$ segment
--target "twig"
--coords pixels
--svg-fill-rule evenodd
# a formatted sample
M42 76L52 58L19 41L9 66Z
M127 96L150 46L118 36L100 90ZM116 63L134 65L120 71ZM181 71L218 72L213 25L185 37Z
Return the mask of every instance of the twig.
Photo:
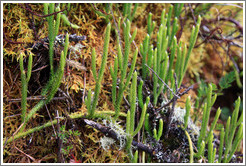
M212 22L216 20L217 21L228 21L234 24L235 24L236 28L237 27L241 34L243 34L243 28L239 22L232 18L220 17L222 18L217 19L219 20L215 19L212 19L208 22Z
M62 145L62 140L58 135L57 141L58 145L57 160L59 163L64 162L61 151L63 144ZM56 115L57 123L57 130L59 133L60 135L60 120L58 120L62 117L59 116L58 110L56 110L57 117Z
M170 87L159 77L157 73L146 64L144 65L147 66L149 70L153 72L164 85L172 92L174 96L176 96L179 100L180 97L176 95Z
M184 92L180 93L178 92L182 89L178 89L177 91L177 95L181 97L182 96L187 93L189 93L187 92L191 89L193 89L194 85L191 85L191 86L187 88ZM174 103L175 97L172 98L172 99L168 101L165 105L162 106L155 110L158 111L159 111L171 104L173 101Z
M19 4L22 8L27 10L28 11L32 14L39 17L46 17L50 16L55 15L64 11L67 10L67 7L64 9L60 11L45 15L41 15L36 13L32 10L26 7L21 4Z
M112 15L115 26L116 27L119 39L119 43L121 48L122 48L122 43L121 45L122 41L120 35L120 31L115 19L112 9L110 8L111 15Z
M16 42L9 39L6 38L8 37L6 37L4 32L3 31L3 36L4 40L11 44L25 44L25 42Z
M50 119L54 133L57 139L57 134L55 130L54 125L52 123L52 119L48 108L46 104L45 105L46 109Z
M171 123L171 119L173 116L174 109L176 104L177 98L175 95L173 98L173 101L171 111L168 118L167 127L168 125L167 130L165 134L166 139L168 136L168 135L170 128ZM177 80L175 72L174 74L175 84L176 92L177 94L180 89L178 89Z
M47 65L45 65L37 69L31 71L34 72L35 72L43 69L49 66Z
M27 100L43 100L48 99L46 97L42 96L33 96L31 97L27 97ZM19 99L9 99L6 101L11 102L21 102L21 98L17 98ZM63 100L67 98L66 96L64 97L55 97L51 100Z
M98 130L104 134L108 137L110 137L116 140L118 140L119 139L117 133L109 127L104 126L91 120L85 119L84 118L84 122L88 125ZM132 145L137 147L139 149L148 153L152 155L156 154L154 150L150 147L147 147L149 146L142 144L144 143L138 142L133 140Z
M36 159L29 155L25 153L21 150L19 149L15 146L14 147L15 149L19 151L19 152L23 154L29 158L33 161L36 161Z

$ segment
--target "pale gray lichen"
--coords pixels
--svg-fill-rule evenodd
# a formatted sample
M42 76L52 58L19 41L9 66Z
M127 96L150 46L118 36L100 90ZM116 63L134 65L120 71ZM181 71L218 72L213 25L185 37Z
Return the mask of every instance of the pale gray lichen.
M74 46L70 46L70 51L72 56L73 55L75 59L76 59L80 58L78 57L76 52L80 53L83 47L84 49L85 46L79 43L78 43Z
M172 118L171 119L171 123L174 122L179 122L184 123L184 117L186 113L186 110L182 108L178 107L175 107ZM199 136L200 132L200 127L194 124L191 118L189 116L188 121L188 128L190 129L189 131L192 137L195 138L195 134L197 136Z
M107 121L109 120L103 120L103 124L106 126L111 128L111 130L112 130L117 134L117 138L119 141L120 142L119 149L120 150L124 148L126 144L126 140L127 134L119 123L115 122L114 122L111 120Z
M109 137L104 136L104 137L101 138L100 141L102 148L107 151L110 147L111 145L115 143L115 140Z

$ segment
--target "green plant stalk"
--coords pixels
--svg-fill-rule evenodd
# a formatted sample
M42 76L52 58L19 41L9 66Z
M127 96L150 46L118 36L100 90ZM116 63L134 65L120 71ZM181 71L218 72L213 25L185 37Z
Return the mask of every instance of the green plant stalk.
M224 137L225 135L224 128L222 128L220 134L220 139L219 152L218 163L221 163L222 156L224 144Z
M130 9L131 5L130 3L125 3L123 6L123 16L126 17L128 16L128 13L130 13Z
M147 65L150 66L152 66L153 62L153 51L154 53L153 49L153 45L151 45L150 47L149 45L148 54ZM148 76L150 72L149 71L146 67L147 72L146 76ZM145 65L144 65L145 67L147 66Z
M130 41L130 45L134 40L135 38L137 33L137 29L135 29L132 35Z
M177 32L178 28L177 21L178 21L177 17L175 17L173 23L172 32L168 42L168 47L171 47L174 37Z
M98 78L96 82L95 92L92 103L91 112L90 117L94 117L92 116L94 115L98 100L101 87L101 83L105 69L106 64L107 60L108 53L108 49L110 37L111 24L110 23L107 25L105 37L103 50L103 54L102 58L101 67L99 73Z
M95 81L97 81L96 67L96 55L95 48L93 48L92 51L92 64L91 62L92 66L92 73Z
M221 113L221 109L219 107L217 111L216 110L216 115L215 115L213 123L211 124L210 131L211 132L214 130L218 120Z
M212 93L212 86L210 83L207 90L207 101L204 106L204 110L202 119L202 123L200 135L198 141L198 146L201 142L205 137L208 124L210 113L211 107L212 107L211 103Z
M236 135L236 137L234 141L232 146L231 151L229 154L229 156L230 157L226 158L225 162L228 163L229 162L236 151L239 144L243 138L243 122L240 126Z
M138 123L136 128L132 135L133 137L139 132L143 125L146 113L147 107L146 102L143 107L139 122Z
M175 17L179 17L181 13L182 9L184 5L184 3L179 3L181 4L177 3L174 5L174 13Z
M146 154L143 150L142 155L142 163L146 163L145 156L146 158Z
M205 146L205 142L203 141L202 140L199 150L198 148L198 152L194 155L198 158L199 158L204 155Z
M165 17L166 12L165 9L163 9L161 15L161 23L165 28L167 20Z
M70 26L75 29L79 29L81 27L77 25L70 22L67 17L64 13L61 13L61 18L66 25Z
M129 155L130 153L131 155L131 146L133 138L132 137L130 133L131 131L130 132L131 128L131 113L129 110L127 113L126 124L126 128L127 138L126 145L126 149Z
M165 24L166 24L166 18L164 21L164 24L160 24L163 26L162 32L163 30L162 35L162 43L161 41L162 45L161 44L162 53L161 51L162 54L167 51L168 43L168 39L169 41L167 34L167 28Z
M63 75L64 73L64 69L66 62L66 57L63 52L63 51L61 52L60 63L59 68L57 72L56 73L56 78L54 82L54 85L53 85L51 90L48 96L47 97L46 103L50 102L53 98L59 87L62 80Z
M167 22L167 35L170 39L171 24L171 18L173 9L173 5L172 4L169 8L169 11L167 15L166 14Z
M193 163L194 162L193 158L194 154L193 148L192 141L187 131L185 129L185 133L187 137L189 143L190 153L190 163Z
M170 76L171 86L170 87L171 89L175 89L175 82L174 75L174 71L172 68ZM173 98L174 94L173 96L173 92L170 91L170 98Z
M212 154L212 162L214 163L217 150L215 147Z
M175 36L174 35L174 39L172 47L170 59L169 64L168 75L167 73L166 82L168 82L170 80L173 75L172 73L172 69L174 61L175 54L177 45L177 40Z
M227 141L228 140L230 127L231 121L231 117L228 117L225 130L225 140Z
M57 36L59 31L60 21L61 17L61 13L59 13L56 15L56 19L55 30L55 36ZM56 8L56 12L60 11L60 7L59 6Z
M156 106L158 98L157 93L157 87L158 79L156 75L155 74L153 75L152 73L153 81L153 91L154 101L153 102L154 106ZM153 68L153 69L157 74L157 49L155 49L154 52Z
M243 87L242 82L241 84L239 73L236 69L234 65L233 67L235 74L236 82L238 87L241 88Z
M157 137L157 141L159 141L162 135L163 131L163 121L161 118L159 121L159 125Z
M20 63L21 79L21 86L22 84L21 88L22 86L21 92L22 96L21 103L22 112L21 115L22 123L25 123L26 119L27 102L27 87L28 82L27 82L24 68L23 63L23 54L25 53L21 53L20 56L19 65Z
M42 4L44 5L44 15L48 15L48 5L50 4L47 3ZM48 16L47 18L49 18Z
M53 61L53 57L54 51L53 53L54 49L54 44L52 40L51 43L49 45L49 50L50 64L50 71L52 76L54 73Z
M145 117L144 126L146 131L151 135L151 132L149 124L149 113L147 113Z
M143 99L142 90L143 84L143 80L141 80L138 87L138 102L140 106L141 109L143 109L144 104L143 103Z
M209 132L208 139L208 163L211 163L215 161L212 160L213 150L213 132L211 132L210 134Z
M47 17L48 24L49 40L49 54L50 66L50 70L52 77L54 74L53 60L54 48L54 41L55 37L54 28L54 24L53 19L54 21L54 15ZM54 8L55 4L54 3L50 3L48 6L49 10L48 8L48 13L50 14L54 13Z
M35 113L43 107L46 102L44 101L46 100L41 100L40 102L35 105L27 115L26 118L25 122L22 128L25 128L26 123L30 120L28 119L31 119Z
M123 59L123 71L120 72L122 72L121 79L122 80L124 80L126 76L127 68L128 64L128 60L130 52L130 42L129 37L131 24L129 20L127 20L126 25L126 27L124 27L124 35L125 47L125 51Z
M117 37L118 47L118 54L119 66L121 73L121 80L119 88L119 92L117 100L115 109L116 113L116 116L114 117L115 121L118 117L120 110L120 105L122 101L123 97L123 93L130 80L131 76L133 72L133 67L135 67L135 65L134 61L131 67L130 72L128 75L127 80L125 84L125 86L123 82L126 76L128 60L129 55L130 51L130 43L129 39L130 29L130 22L131 21L127 20L126 25L124 28L124 33L125 47L125 51L123 59L123 65L122 62L122 55L120 43L118 34ZM136 58L134 55L133 62L135 58Z
M192 28L192 32L191 35L189 48L187 53L186 58L184 65L183 72L185 73L187 69L189 60L190 58L191 52L195 45L199 30L201 22L201 18L199 14L196 26ZM182 80L183 80L184 74L183 75L181 79Z
M29 56L28 61L28 66L27 75L26 82L28 83L30 79L31 75L32 68L33 58L32 52Z
M190 96L189 96L186 101L185 107L186 109L186 113L184 117L184 128L185 130L188 126L188 120L190 113L191 106L190 101Z
M140 50L142 57L142 76L145 81L146 78L148 69L147 69L145 65L147 60L146 57L147 59L147 55L149 47L149 35L148 33L144 40L143 42L144 43L140 45Z
M157 34L157 65L156 63L157 67L156 73L159 75L160 75L160 67L161 63L159 62L161 62L161 58L162 48L161 49L162 43L163 28L163 25L160 25L159 30Z
M130 21L132 21L136 12L138 5L138 3L135 3L134 8L132 12L132 14L130 14L130 19L129 17Z
M155 127L153 130L153 137L156 141L157 139L157 131Z
M132 163L137 163L138 159L138 150L136 150L134 154L134 159L133 157Z
M238 115L240 104L240 96L235 103L235 108L232 115L231 121L231 125L229 131L229 138L227 135L225 136L228 137L228 141L226 143L226 149L224 155L224 160L223 160L224 162L227 161L227 156L232 147L232 143L235 133L237 127L237 123ZM228 134L227 132L226 135L227 134Z
M153 26L152 21L152 15L154 14L150 13L148 14L147 25L147 31L150 37L152 32L153 31L152 26Z
M202 122L200 134L199 136L197 145L198 145L198 149L200 149L200 147L199 147L201 144L201 143L205 138L206 131L207 127L205 123L206 114L207 108L207 103L205 103L204 106L203 111Z
M232 121L231 125L232 124L231 128L230 132L231 131L235 130L237 126L237 122L239 111L240 104L241 100L239 96L235 103L235 108L232 115L232 119L231 123ZM234 135L233 133L232 135Z
M129 110L127 111L126 124L126 132L129 136L130 134L130 117L131 115Z
M130 100L130 106L131 104L130 109L131 113L130 116L131 114L130 119L131 117L130 126L130 133L133 137L135 122L135 117L136 101L136 96L137 90L136 92L137 80L137 72L135 71L133 75L131 87Z
M111 66L110 70L112 79L112 101L115 108L116 106L116 93L117 79L118 64L118 58L116 57L114 64L114 71Z
M187 51L187 47L185 43L183 49L182 53L182 57L180 67L180 71L179 69L180 74L178 83L178 87L180 87L182 83L182 81L186 71L183 70L184 68Z
M15 135L7 140L7 143L5 138L3 141L3 145L6 142L6 145L7 144L15 140L26 136L33 133L41 130L47 127L51 127L53 125L57 124L57 120L53 120L48 122L43 125L33 128L30 129L24 132L20 132ZM112 116L116 113L113 111L102 111L104 112L99 111L95 113L94 117L96 118L109 119L107 120L111 119L111 115ZM79 113L74 113L69 115L69 117L72 119L87 118L89 118L89 116L85 114ZM40 107L35 109L39 110L44 104L44 100L41 101L43 102L39 102L35 107ZM120 113L120 115L118 116L124 117L128 116L124 113ZM60 120L64 120L66 118L61 117Z
M167 76L168 68L168 66L169 58L167 54L168 54L166 50L163 54L163 58L164 62L162 62L160 73L160 78L163 80L165 80ZM162 87L160 86L164 85L161 80L159 83L160 87ZM159 88L159 91L161 91L157 94L160 94L162 90L160 89L162 88Z
M132 76L133 72L135 68L136 61L138 52L138 49L136 49L134 54L131 67L125 83L125 85L122 80L120 83L120 87L118 96L117 100L117 104L115 109L116 113L114 119L115 117L115 121L118 118L120 110L120 106L123 98L123 93L126 88L128 85Z
M179 72L180 70L181 64L180 66L181 62L181 58L182 60L181 53L181 48L182 42L180 42L179 46L177 48L177 58L175 66L175 71L177 79L178 82L179 80L179 78L181 73ZM178 83L179 85L179 82Z
M118 42L117 46L118 54L118 63L120 71L123 72L122 59L123 56L122 55L121 47L119 41ZM117 36L119 35L115 35ZM118 38L120 37L116 37Z
M91 113L91 89L89 89L87 97L85 98L85 102L89 116Z
M68 32L65 37L65 39L64 50L63 50L65 58L68 57L67 56L69 44L69 37ZM66 60L67 59L65 59L65 60Z
M27 123L32 116L41 108L46 104L50 102L54 96L57 91L59 87L63 76L65 64L66 62L66 58L67 52L64 52L64 54L62 50L59 67L54 77L51 76L51 83L48 83L47 86L51 86L50 93L48 95L46 100L42 100L37 104L35 106L27 115L26 118L24 125L23 125L21 130L24 129ZM68 33L66 36L64 49L64 51L67 46L68 48L68 44L69 38ZM48 87L47 89L49 89Z
M49 3L49 14L55 13L54 12L55 8L55 4L53 3ZM50 15L52 16L49 16L50 20L54 21L52 20L54 20L54 15ZM52 22L52 23L53 23L54 22ZM53 27L52 26L52 28L53 28Z
M106 6L105 7L106 13L110 13L110 9L112 8L112 3L106 3ZM107 24L111 21L109 19L113 17L110 15L106 15L106 19L105 19ZM110 16L111 16L111 17L110 18Z
M242 122L243 124L243 119L244 115L243 117L243 111L242 111L239 119L238 120L237 124L235 125L239 126Z
M58 89L60 85L63 75L66 62L67 53L68 49L69 41L69 36L70 35L66 34L65 41L64 51L61 52L60 62L59 67L54 77L55 77L52 87L48 96L47 97L46 103L50 102L54 96Z

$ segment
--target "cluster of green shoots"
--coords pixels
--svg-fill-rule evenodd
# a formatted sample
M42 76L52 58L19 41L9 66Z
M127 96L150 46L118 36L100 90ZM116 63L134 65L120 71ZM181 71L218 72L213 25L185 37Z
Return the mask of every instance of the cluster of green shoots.
M190 162L194 161L194 157L198 159L204 158L205 151L207 150L207 157L208 163L222 163L220 162L226 163L230 162L239 145L243 138L243 112L238 119L240 103L240 98L237 99L235 103L235 108L233 112L232 117L229 117L226 124L226 128L224 131L224 127L221 128L220 133L220 142L219 149L213 148L214 136L214 131L221 113L221 109L219 107L209 130L207 129L210 115L211 109L215 101L216 101L217 95L212 95L212 86L211 83L208 87L207 92L206 102L203 106L203 114L201 128L196 148L198 152L194 153L192 142L190 136L186 130L188 125L188 119L190 112L191 107L190 98L187 99L186 104L186 114L184 118L184 124L183 128L187 136L190 146ZM215 157L218 149L218 158ZM205 150L205 147L208 149ZM237 131L236 133L236 129L238 129ZM227 140L226 142L223 140Z
M182 5L175 5L174 9L175 13L175 17L171 26L171 17L173 9L172 5L167 14L164 9L161 16L161 24L157 33L157 46L154 50L151 41L151 36L155 26L155 22L152 22L152 14L150 13L148 17L148 34L140 46L140 52L142 56L142 79L146 79L148 77L152 77L153 81L153 102L156 107L160 93L165 93L169 90L170 92L168 97L171 99L175 94L175 74L178 84L178 88L180 87L183 79L186 72L192 50L194 47L199 30L201 21L201 17L199 16L195 27L192 28L189 46L189 48L180 41L178 43L175 36L178 30L178 17L181 11ZM138 48L134 51L131 51L131 45L137 33L136 29L131 36L130 32L131 22L131 11L129 11L125 16L130 18L124 20L123 26L124 48L122 48L117 31L116 30L117 40L117 55L114 62L114 66L110 66L110 70L112 79L112 101L115 109L114 120L117 121L120 113L120 107L122 103L124 91L130 86L129 100L130 108L127 112L126 121L126 150L129 154L131 162L137 162L138 158L138 149L132 156L132 142L134 137L141 129L144 125L145 130L158 141L160 140L163 132L163 120L159 119L158 132L156 128L151 131L149 123L149 115L146 110L150 99L150 96L145 99L145 104L142 93L143 80L140 80L138 87L137 82L138 73L135 69ZM214 130L221 112L220 107L216 112L214 120L208 132L207 130L210 113L212 107L216 99L217 95L212 96L212 85L209 85L207 92L207 98L203 108L202 124L196 148L198 152L194 152L193 143L189 133L187 129L188 125L188 119L190 116L191 103L190 98L187 99L186 104L186 113L184 117L184 123L182 127L187 137L190 146L190 162L194 162L194 158L198 160L202 158L207 158L208 162L222 162L229 162L236 150L243 136L242 132L243 126L242 122L243 118L242 113L238 121L238 114L240 102L240 97L236 102L236 106L232 116L232 124L230 121L231 118L227 118L226 133L222 127L221 132L221 144L218 152L219 156L217 160L215 157L217 150L213 147L214 135ZM136 106L139 105L141 109L141 115L137 124L135 126L135 120ZM128 69L129 55L133 52L133 57L130 69ZM86 104L87 108L97 108L95 107L91 107L89 102L90 96L89 94ZM119 18L118 27L121 27L121 18ZM205 157L205 147L208 147L207 152L207 157ZM95 66L92 70L94 78L95 78ZM94 106L95 100L99 97L94 97L92 104ZM102 65L99 76L104 69L104 66ZM105 39L105 43L109 42L106 35ZM98 85L99 83L100 79L95 79ZM224 138L229 141L224 144ZM168 47L170 50L170 55L167 51ZM235 133L238 126L239 128L236 134ZM176 56L176 63L173 62ZM120 74L120 81L117 83ZM118 94L116 88L118 84ZM90 111L89 115L93 115ZM130 84L130 79L132 79L131 84ZM225 146L225 151L222 150ZM96 89L96 93L98 93L97 88ZM94 112L94 110L89 110Z
M55 38L58 33L60 21L60 14L58 14L56 20L54 20L54 16L51 16L47 17L48 24L49 38L49 45L50 73L51 71L49 80L47 84L42 90L41 95L45 97L46 97L46 99L41 101L34 106L28 114L26 113L27 107L27 99L28 83L30 79L31 75L33 54L29 54L28 65L27 74L26 76L23 64L23 57L25 53L21 53L20 58L21 81L22 87L22 99L21 103L22 111L22 121L23 127L22 125L21 131L23 131L24 127L25 127L27 122L31 119L36 112L46 104L50 102L53 98L57 91L60 85L63 76L65 64L66 64L66 60L69 43L69 36L67 33L65 40L64 49L61 53L59 65L58 69L54 72L53 62L54 44ZM50 14L54 12L54 4L50 3L52 4L44 4L44 13L46 14Z
M41 130L41 129L57 122L55 119L52 123L48 123L42 126L30 129L24 133L23 131L26 125L34 115L38 111L52 100L59 88L63 77L69 45L69 36L70 35L66 34L64 46L64 50L61 52L59 66L55 71L53 63L54 46L55 38L59 32L60 20L62 18L66 24L73 25L74 29L79 27L67 21L65 14L58 13L55 20L53 15L47 17L49 37L49 43L50 75L49 79L45 87L42 89L41 94L45 99L41 100L27 113L27 103L28 83L30 79L32 70L33 55L31 53L28 58L28 62L27 75L24 68L23 59L25 55L25 52L22 52L19 59L21 75L21 88L22 86L21 92L22 96L21 105L22 111L21 115L22 119L22 124L19 128L19 132L13 137L7 140L7 144L15 139L19 138L36 131ZM60 11L59 4L55 9L55 3L49 3L51 4L44 3L44 14L46 15L54 13L54 11Z
M192 28L190 40L188 49L181 41L177 42L176 34L178 30L178 20L183 4L175 4L174 9L172 5L167 14L164 9L161 15L161 19L156 39L157 45L154 49L152 36L156 23L152 21L152 13L148 15L147 29L148 33L139 49L131 50L131 46L137 34L137 29L130 35L131 26L131 22L137 9L136 3L133 11L130 10L132 4L124 4L123 13L124 19L118 18L118 27L123 27L124 48L123 49L117 29L113 29L117 37L117 55L114 61L114 65L110 67L110 71L112 79L112 99L114 110L110 112L96 111L98 101L101 88L101 82L103 78L107 60L110 35L112 29L110 22L112 18L110 15L106 15L97 10L97 14L104 16L107 23L103 51L101 66L98 75L96 69L96 53L94 47L92 50L92 74L96 84L94 91L94 95L92 98L92 90L89 90L85 103L87 108L88 114L87 118L95 119L96 118L112 118L115 122L120 121L119 116L126 116L126 124L125 128L126 140L126 150L129 154L131 162L138 162L138 149L133 156L132 142L137 133L142 129L158 141L161 139L163 132L163 119L159 119L159 129L151 129L149 122L149 113L146 112L152 95L153 99L152 104L157 107L160 94L167 94L169 99L175 98L176 89L180 87L188 65L192 50L195 45L202 17L198 17L196 25ZM191 102L189 97L186 102L186 113L184 117L184 123L182 127L188 139L190 151L190 162L194 162L194 158L198 160L202 158L207 158L208 162L229 162L243 137L243 113L238 120L240 97L236 102L232 117L228 118L225 129L222 128L220 134L220 146L218 150L219 157L216 158L217 149L213 147L214 136L214 132L221 110L217 110L213 123L208 131L208 124L211 109L216 99L217 95L212 95L212 87L210 84L206 92L206 101L203 107L203 112L202 123L197 145L194 145L188 131L188 120L190 116ZM60 85L64 70L68 48L68 33L66 37L64 49L61 54L60 63L58 68L55 72L53 65L53 51L55 37L58 32L61 17L65 19L65 14L58 13L55 21L53 15L47 18L49 30L49 50L51 74L48 83L42 91L42 95L46 96L46 100L42 100L26 115L26 102L28 83L31 76L32 55L29 56L27 76L23 66L23 60L24 52L20 57L20 64L22 88L22 117L23 127L38 110L52 100ZM153 79L153 90L151 96L143 97L142 90L144 82L148 78ZM126 114L121 110L122 102L126 90L130 90L128 96L130 107ZM58 122L55 120L42 126L34 128L26 132L15 136L14 139L18 138L56 123ZM44 13L49 14L60 10L59 6L54 10L54 4L44 4ZM141 73L137 71L135 67L137 58L139 51L142 56L142 69ZM136 107L139 105L141 112L137 125L135 121ZM109 14L113 4L106 4L106 12ZM84 115L71 115L70 118L79 118ZM129 58L132 54L131 67L128 68ZM139 74L143 80L139 80L139 85L137 85ZM174 10L174 18L172 22L172 15ZM68 22L70 26L76 26ZM197 152L193 151L196 146ZM176 82L179 87L175 87ZM206 157L204 152L207 151Z

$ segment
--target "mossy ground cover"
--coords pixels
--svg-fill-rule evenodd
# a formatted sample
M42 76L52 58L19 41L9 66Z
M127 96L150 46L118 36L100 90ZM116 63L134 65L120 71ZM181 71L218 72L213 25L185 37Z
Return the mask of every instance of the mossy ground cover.
M68 26L62 18L58 35L67 33L79 36L86 36L86 40L78 41L70 41L64 74L58 90L51 102L46 104L37 112L33 116L25 127L24 132L52 121L58 120L47 127L4 144L3 162L10 163L19 163L44 162L48 163L63 162L102 163L122 163L131 162L129 154L117 141L106 149L102 147L102 139L104 135L98 130L85 124L82 118L71 118L70 115L88 115L88 109L85 103L90 89L94 91L97 82L93 75L92 56L93 48L95 48L95 60L96 74L100 72L105 40L105 33L108 23L112 25L105 70L101 82L100 91L96 111L112 113L116 109L112 100L112 87L113 81L110 69L115 63L115 59L118 55L117 36L119 34L122 48L125 48L124 34L123 29L124 24L118 24L119 17L123 19L127 17L131 20L130 35L137 29L134 44L130 45L132 51L140 47L148 33L148 15L152 12L152 19L158 25L152 30L153 48L158 47L157 38L163 8L167 11L172 4L162 3L148 3L129 6L132 14L135 10L134 16L124 15L125 4L85 4L73 3L69 4L60 4L60 9L70 22ZM242 27L243 23L243 13L242 4L184 4L177 19L179 27L176 36L177 41L181 41L189 46L192 26L196 25L198 15L202 16L200 28L195 46L191 53L187 70L181 85L186 88L191 85L195 86L177 100L176 106L182 109L186 107L186 99L190 96L192 104L191 117L196 126L201 126L203 106L206 100L206 89L209 83L213 83L213 92L220 94L211 110L209 125L214 121L216 111L219 107L223 110L217 124L226 124L227 118L233 114L235 100L240 97L243 102L243 91L242 87L243 69L242 43L243 39ZM27 113L41 100L46 96L40 95L50 77L49 52L49 43L45 43L43 39L49 36L47 17L44 13L44 4L26 4L4 3L3 8L3 88L3 133L4 141L9 140L18 133L22 124L21 112L22 88L20 66L20 55L24 52L24 71L28 70L28 58L32 53L33 57L32 71L27 90ZM138 152L138 162L189 162L189 144L184 131L176 126L182 126L181 122L177 122L175 126L164 127L164 133L170 129L169 138L165 140L163 135L159 142L146 134L139 134L135 137L137 141L155 144L155 148L164 153L165 158L157 159L141 151ZM123 94L123 101L120 107L121 113L118 122L122 129L126 129L126 122L127 110L130 109L129 96L134 88L129 86ZM54 48L54 69L58 68L63 45L56 44ZM156 122L161 113L157 112L148 112L150 116L150 123L157 128L161 125ZM234 158L229 162L242 162L243 143L238 147ZM136 62L136 69L137 73L142 73L142 55L138 52ZM152 94L153 83L152 76L144 84L148 88L143 90L145 97L149 90ZM115 127L106 122L101 118L92 118L96 122L109 127ZM134 55L134 51L130 52L127 73L129 72ZM169 118L165 115L163 120L165 125ZM194 162L209 162L202 158ZM222 125L217 125L216 130L220 131ZM219 139L220 134L215 132L215 138ZM40 42L42 47L33 48ZM137 112L137 119L140 119L141 113ZM178 63L175 53L174 64ZM240 116L243 109L241 104L240 109ZM164 100L159 98L159 103ZM160 107L161 103L154 106ZM149 102L153 102L152 96ZM114 119L108 119L109 123ZM229 75L230 71L235 74ZM58 17L56 12L54 18ZM215 145L218 149L220 145Z

